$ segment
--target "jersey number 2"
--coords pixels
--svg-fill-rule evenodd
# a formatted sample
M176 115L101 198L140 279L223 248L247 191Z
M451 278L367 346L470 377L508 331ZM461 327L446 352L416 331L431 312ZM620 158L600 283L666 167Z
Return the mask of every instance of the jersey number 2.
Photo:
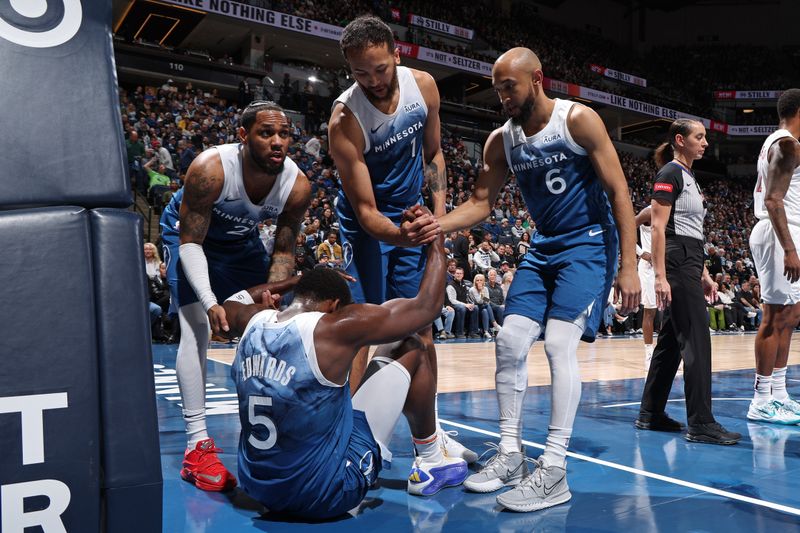
M248 420L252 427L259 426L265 427L267 431L267 438L263 440L257 438L252 432L248 438L248 443L259 450L268 450L274 446L277 440L277 429L274 423L268 416L262 415L256 415L255 410L256 406L272 407L272 398L260 396L249 396L248 403Z

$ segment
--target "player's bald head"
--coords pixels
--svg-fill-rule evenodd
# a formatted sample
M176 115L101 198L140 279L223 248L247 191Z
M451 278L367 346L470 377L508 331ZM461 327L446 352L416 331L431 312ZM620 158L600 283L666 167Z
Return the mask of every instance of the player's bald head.
M542 67L539 59L533 51L524 47L517 47L509 50L501 55L496 61L493 68L493 77L500 73L509 74L513 73L516 76L526 75L532 78L536 70L541 70Z

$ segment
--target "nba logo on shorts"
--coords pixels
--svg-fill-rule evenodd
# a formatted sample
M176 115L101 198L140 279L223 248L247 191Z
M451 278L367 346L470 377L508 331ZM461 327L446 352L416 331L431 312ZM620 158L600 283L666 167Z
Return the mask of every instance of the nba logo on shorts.
M10 6L15 13L35 25L41 24L40 31L30 31L17 26L4 19L0 18L0 38L5 39L19 45L34 48L48 48L58 46L67 42L77 34L80 28L82 20L82 8L80 0L10 0ZM56 24L54 19L59 19L59 3L63 3L63 10L60 14L60 20Z

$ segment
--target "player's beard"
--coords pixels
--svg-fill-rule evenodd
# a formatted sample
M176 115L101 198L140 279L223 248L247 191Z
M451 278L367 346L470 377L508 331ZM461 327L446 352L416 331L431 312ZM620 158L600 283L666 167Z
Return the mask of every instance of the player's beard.
M250 152L250 156L253 162L262 170L268 174L273 175L277 175L283 170L285 161L285 155L280 164L275 164L270 161L268 157L265 158L260 156L251 150Z
M520 106L519 111L516 117L511 117L512 123L519 125L523 125L529 119L532 114L535 98L533 94L529 93L522 105Z
M399 85L398 78L397 65L394 65L393 70L393 75L388 89L385 96L381 97L377 96L367 88L366 91L374 102L380 102L391 101L395 91L398 90Z

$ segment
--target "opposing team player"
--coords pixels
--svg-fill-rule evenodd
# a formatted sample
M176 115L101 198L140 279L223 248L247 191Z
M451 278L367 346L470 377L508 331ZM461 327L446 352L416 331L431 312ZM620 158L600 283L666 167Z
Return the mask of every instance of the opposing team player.
M461 484L468 472L465 460L444 455L438 442L434 409L435 383L425 347L416 332L439 315L443 303L446 260L441 237L428 247L426 268L417 294L413 298L390 300L381 305L353 304L347 282L333 269L316 269L299 278L292 304L282 312L252 302L260 296L269 303L272 299L259 287L233 295L224 305L234 332L244 331L231 371L239 395L241 430L238 458L240 482L245 491L273 511L290 513L309 520L338 516L357 506L380 472L383 460L392 458L386 447L401 412L407 416L417 456L406 484L411 495L433 495L443 487ZM361 347L394 341L393 345L380 346L367 369L366 376L351 400L348 376L354 356Z
M635 221L638 228L641 246L639 255L638 272L641 288L641 302L644 307L642 325L645 349L645 371L649 369L654 349L653 340L654 321L657 309L657 304L655 296L655 276L652 263L651 244L651 207L647 206L636 215Z
M380 304L395 297L410 297L416 294L425 259L421 247L412 245L408 232L426 228L428 232L437 229L434 219L423 216L411 227L401 226L403 210L422 202L421 190L426 179L432 196L434 214L438 216L445 213L446 178L444 158L440 147L439 95L435 81L428 73L399 66L399 54L390 28L377 17L365 16L354 20L343 30L340 45L356 82L335 100L329 127L331 153L340 174L342 186L336 206L348 273L358 280L353 289L354 301ZM465 448L440 429L441 441L450 455L462 457L472 463L478 455ZM419 332L428 351L433 374L437 375L436 355L430 324ZM354 362L350 385L355 390L363 374L368 347L364 347Z
M213 439L208 436L205 418L205 388L206 360L210 325L215 333L229 329L224 308L218 303L237 291L269 280L278 281L294 275L294 243L301 222L310 200L310 185L306 177L286 155L290 139L289 123L281 108L273 102L252 102L242 113L239 131L240 142L213 147L200 154L189 167L184 188L176 193L162 215L161 221L164 250L173 302L178 302L181 333L176 365L188 443L180 476L202 489L215 491L233 488L237 482L218 459ZM258 237L258 222L278 218L274 251L267 251Z
M602 121L592 109L569 101L547 98L542 89L543 75L539 58L528 48L513 48L499 57L493 68L493 85L510 120L490 135L484 149L484 163L471 198L438 221L443 233L471 227L487 217L510 168L514 173L537 229L529 250L517 270L506 301L506 318L496 342L496 388L499 402L501 440L496 454L480 472L468 477L464 487L477 492L492 492L510 484L517 487L500 495L496 501L512 511L532 511L563 503L571 498L566 478L566 454L581 391L576 351L580 339L593 340L617 266L619 240L622 244L622 266L617 279L617 289L622 295L623 308L628 311L639 308L639 282L636 270L634 213L622 168ZM552 409L545 451L536 462L535 471L529 476L521 446L522 406L527 386L527 354L546 324L545 347L552 377Z
M800 424L800 404L789 397L786 387L787 364L792 334L800 319L800 261L796 247L800 240L800 142L800 89L791 89L784 92L778 100L779 129L768 137L764 143L757 162L758 179L754 192L754 215L759 219L750 236L750 248L762 288L763 316L755 342L756 373L755 378L755 394L747 413L747 419L784 424Z

